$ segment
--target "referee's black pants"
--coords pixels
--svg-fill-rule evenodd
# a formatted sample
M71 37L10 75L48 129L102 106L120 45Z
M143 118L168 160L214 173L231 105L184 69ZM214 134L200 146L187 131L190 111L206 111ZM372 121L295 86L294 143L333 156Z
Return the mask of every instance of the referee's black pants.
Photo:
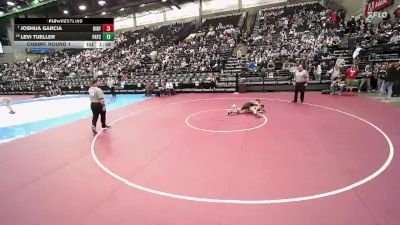
M103 111L103 107L101 103L97 102L92 102L91 105L91 109L93 114L92 121L92 126L96 127L99 116L99 115L101 116L101 120L102 128L105 128L106 126L106 111Z
M304 101L305 87L305 82L296 82L295 87L295 89L294 100L292 101L297 102L298 96L299 91L300 93L300 99L302 103Z

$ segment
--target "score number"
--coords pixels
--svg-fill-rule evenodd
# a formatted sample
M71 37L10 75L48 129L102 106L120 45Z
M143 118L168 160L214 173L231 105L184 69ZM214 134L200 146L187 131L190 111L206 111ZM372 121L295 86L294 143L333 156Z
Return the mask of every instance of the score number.
M114 41L115 36L114 29L114 25L112 24L103 24L103 36L102 40L105 41Z
M115 33L111 32L104 32L103 35L103 39L101 40L106 41L114 41L115 35Z
M114 32L114 25L112 24L103 24L103 32Z

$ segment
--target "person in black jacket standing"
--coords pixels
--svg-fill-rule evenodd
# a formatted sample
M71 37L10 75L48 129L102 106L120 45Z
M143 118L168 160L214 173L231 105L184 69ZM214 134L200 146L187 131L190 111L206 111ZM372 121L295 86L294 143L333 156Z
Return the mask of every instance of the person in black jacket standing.
M395 81L400 79L400 63L393 63L391 64L390 64L388 69L387 70L387 74L385 79L381 87L380 92L380 96L383 98L386 94L386 98L381 100L391 101L391 98L393 90L393 86Z

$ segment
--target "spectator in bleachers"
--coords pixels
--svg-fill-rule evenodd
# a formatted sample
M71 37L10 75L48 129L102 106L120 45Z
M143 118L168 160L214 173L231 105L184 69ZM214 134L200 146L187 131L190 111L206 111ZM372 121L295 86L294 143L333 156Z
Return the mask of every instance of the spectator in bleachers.
M381 88L383 83L386 78L387 72L387 65L385 64L383 64L379 66L379 70L377 74L377 87L376 91L379 92L380 92Z
M296 64L292 63L289 70L292 76L293 78L296 72L297 72L297 68Z
M357 24L354 16L352 16L350 20L350 21L347 22L347 27L349 27L349 32L351 33L355 33L356 31L356 26Z
M111 76L109 77L108 78L106 85L107 83L107 85L110 89L112 97L116 98L114 97L116 97L115 90L115 81Z
M257 64L256 63L253 59L249 62L248 67L249 71L254 72L255 72L257 68Z
M396 10L394 12L395 17L395 21L398 25L400 22L400 5L398 5Z
M364 72L362 74L362 78L360 84L358 88L358 92L361 92L361 90L365 83L366 85L367 83L367 92L371 92L371 85L372 69L371 65L366 65L365 69L364 67Z
M339 89L339 95L342 95L346 86L345 82L342 75L340 73L336 73L331 76L331 84L330 89L331 93L329 94L334 95L336 94L336 90Z
M237 59L241 60L242 58L242 52L239 48L236 54L237 58Z
M358 76L359 72L357 65L353 64L352 66L348 68L345 72L346 80L346 89L351 91L352 93L352 88L353 82L357 76Z
M359 46L357 46L357 47L353 53L353 63L358 64L360 61L360 53L362 50L363 49Z
M282 70L289 71L290 69L290 64L288 60L287 60L283 63L282 68Z
M152 95L154 88L153 84L149 81L146 82L145 91L145 96L148 97Z
M331 15L331 22L335 27L337 25L338 21L338 19L336 11L333 11Z
M269 60L267 66L268 70L270 71L274 71L275 69L275 62L274 64L273 60Z
M386 77L381 87L380 92L380 96L385 99L382 100L385 100L390 101L392 96L394 82L398 80L400 80L400 63L391 63L388 68Z
M174 86L172 82L172 80L171 82L170 80L166 82L166 90L169 95L175 95L175 91Z
M320 63L318 63L314 71L314 74L315 80L320 81L321 79L322 72L322 68Z
M400 42L400 38L399 31L395 30L397 31L394 31L393 35L390 39L390 43L393 44L397 44L395 43L399 44Z
M216 87L216 77L211 73L210 72L207 78L207 83L208 81L210 85L210 89L215 89Z

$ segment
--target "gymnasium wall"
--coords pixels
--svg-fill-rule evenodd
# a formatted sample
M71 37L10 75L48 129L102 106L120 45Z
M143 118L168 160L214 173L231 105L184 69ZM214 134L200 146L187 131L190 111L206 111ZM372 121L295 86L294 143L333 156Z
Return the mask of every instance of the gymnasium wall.
M133 28L137 28L150 25L156 24L160 24L164 22L184 19L198 17L200 13L200 6L198 2L191 2L180 5L181 9L177 9L176 7L172 7L172 9L166 8L146 12L138 13L126 17L116 18L115 21L115 26L116 30L122 29ZM240 12L249 8L255 7L259 7L268 5L272 5L282 3L286 3L288 0L203 0L201 7L201 14L204 16L216 15L217 14L229 12L229 13L236 12Z
M359 16L364 15L365 4L366 5L367 4L367 0L337 0L348 10L347 15L348 19L349 18L352 16ZM394 0L394 4L389 7L385 8L384 11L389 11L393 19L393 13L396 8L400 5L400 0Z

